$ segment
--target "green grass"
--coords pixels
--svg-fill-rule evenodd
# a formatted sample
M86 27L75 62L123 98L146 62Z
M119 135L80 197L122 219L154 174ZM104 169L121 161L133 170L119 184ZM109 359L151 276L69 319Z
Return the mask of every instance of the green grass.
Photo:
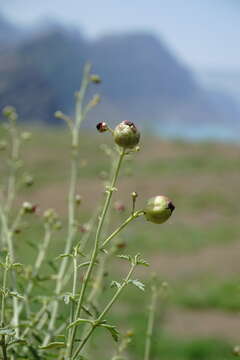
M238 277L230 278L223 280L209 276L205 276L200 279L195 279L188 284L184 283L184 282L177 286L172 297L173 302L178 305L188 308L197 310L212 309L216 309L225 311L236 312L240 311L240 278Z
M239 147L235 145L201 144L192 144L176 141L171 143L152 138L145 138L145 143L140 152L124 166L118 192L114 195L115 199L122 200L129 210L119 216L115 213L110 231L128 216L130 205L130 193L135 190L139 193L138 206L142 207L147 198L155 194L165 193L171 197L176 205L176 210L169 222L161 226L147 223L144 218L139 219L114 241L127 243L127 247L120 252L135 254L139 251L151 264L151 258L156 262L159 254L172 257L184 256L186 261L199 252L218 247L230 246L239 240L240 193L239 188L240 162ZM26 158L24 170L34 175L35 183L34 187L22 189L20 201L28 200L40 202L40 211L44 210L41 203L43 199L52 208L59 207L64 225L66 221L66 212L62 207L66 205L67 189L69 167L68 159L71 151L69 137L63 129L33 129L33 140L27 144L23 154ZM189 274L180 278L176 276L170 283L170 291L166 306L171 306L199 311L214 310L236 313L240 311L240 282L237 274L220 278L217 271L210 273L207 268L203 274ZM79 193L84 185L83 204L80 209L79 222L83 224L98 205L96 198L100 198L103 190L103 183L100 177L101 170L109 172L109 160L100 149L101 142L110 144L110 136L105 134L90 134L86 131L81 138L81 151L79 163L79 170L83 181L79 180ZM152 360L158 359L175 360L226 360L232 358L231 345L225 339L205 338L177 339L164 331L164 321L160 319L160 331L157 327L154 337ZM109 319L113 324L119 324L120 329L135 328L135 337L130 347L131 359L136 360L142 358L145 337L147 300L139 290L132 287L123 294L122 300L110 314ZM37 246L42 244L43 228L38 217L30 214L24 221L31 223L31 227L23 226L22 231L15 239L20 261L32 264L37 253ZM108 299L113 290L109 288L111 276L117 281L126 273L127 264L115 259L108 267L108 273L112 274L105 279L106 289L103 303ZM48 256L56 262L56 255L63 252L63 244L65 237L65 229L57 233L51 244ZM137 273L136 278L147 279L155 269L154 265L143 272ZM107 341L109 335L104 333L102 337L95 339L96 354L98 341ZM41 293L51 288L52 282L45 281ZM231 258L226 258L226 263L218 265L220 270L231 262ZM52 268L47 264L40 273L43 275ZM4 160L4 152L0 152L0 160ZM164 279L163 274L158 272L158 276ZM5 174L2 170L2 180Z

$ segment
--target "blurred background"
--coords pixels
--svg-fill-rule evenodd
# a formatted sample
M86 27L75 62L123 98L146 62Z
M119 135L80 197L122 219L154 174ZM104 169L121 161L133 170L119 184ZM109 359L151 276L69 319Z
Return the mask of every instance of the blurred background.
M0 33L1 49L0 56L0 106L10 103L17 106L24 119L49 123L54 122L53 113L58 107L70 113L73 108L73 93L78 87L83 63L88 60L93 63L95 71L101 75L104 81L101 90L103 98L102 104L98 109L98 115L110 119L133 118L149 129L164 135L176 137L230 139L238 140L239 135L240 89L240 50L238 46L240 7L238 0L211 0L181 2L177 0L151 0L148 4L143 0L124 1L117 3L110 0L88 2L73 0L55 0L38 2L30 0L12 0L1 4Z
M239 189L240 169L239 133L240 127L240 4L238 0L208 0L196 1L162 0L100 1L54 0L50 1L12 0L1 4L0 17L0 108L10 104L16 107L25 126L33 128L33 141L27 145L25 155L27 167L35 179L35 185L22 193L20 200L37 202L42 210L53 206L64 219L67 196L68 160L69 139L52 114L58 109L72 115L74 107L74 92L79 88L83 64L88 60L92 63L94 72L100 75L104 82L90 91L101 93L101 102L91 114L81 141L82 147L80 192L83 197L83 210L79 219L84 225L102 194L102 171L109 171L108 161L100 150L101 143L107 141L105 135L94 134L96 121L106 121L111 124L127 119L135 122L142 130L142 149L125 168L114 201L130 208L130 192L139 192L139 207L149 197L161 193L173 199L176 209L170 221L162 226L149 225L140 220L118 240L127 244L126 253L141 252L151 265L150 271L139 272L138 277L147 280L151 272L157 273L160 278L169 282L168 296L159 302L153 346L153 359L181 360L232 359L232 347L240 341L240 261L239 223L240 201ZM131 359L139 359L143 352L148 298L140 302L139 291L134 289L125 294L122 302L112 316L114 321L121 321L123 328L133 328L135 333L130 349ZM37 224L35 231L25 230L20 236L38 241L40 234ZM128 213L116 212L112 219L118 224ZM121 272L120 264L113 271L117 278Z

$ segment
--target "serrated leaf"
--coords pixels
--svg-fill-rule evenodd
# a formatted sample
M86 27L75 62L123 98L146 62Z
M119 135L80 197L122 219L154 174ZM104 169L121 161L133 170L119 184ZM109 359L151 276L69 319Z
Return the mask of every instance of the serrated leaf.
M113 280L110 285L111 288L116 287L119 289L120 287L121 289L121 284L118 282Z
M143 283L136 279L131 279L127 282L130 283L137 287L142 291L145 291L145 285Z
M80 318L76 320L68 325L67 329L68 327L68 329L73 327L76 326L77 326L82 323L88 323L93 324L92 320L86 319L82 319Z
M9 292L9 295L15 297L19 299L24 300L25 298L16 292Z
M122 254L121 255L117 255L118 258L124 259L130 261L128 262L132 262L133 259L132 258L130 255L126 255Z
M119 333L116 327L111 325L106 324L102 324L99 326L106 328L111 334L111 335L116 343L117 341L118 343L119 337Z
M19 263L14 263L10 266L13 267L23 267L23 264Z
M85 313L90 316L93 317L93 314L88 310L90 309L86 308L83 304L82 307L82 308Z
M6 335L11 336L15 335L15 329L11 328L0 328L0 335Z
M84 267L89 265L90 263L90 261L89 261L82 263L78 265L78 268Z
M58 260L62 258L69 257L70 257L74 256L70 253L64 253L66 254L61 254L55 258L57 259L55 260Z
M34 249L38 249L38 246L36 244L29 240L26 240L26 243L31 247Z
M53 342L51 343L50 343L45 346L39 346L39 349L44 350L50 349L61 348L66 347L66 344L63 342Z
M142 265L148 267L149 265L149 263L143 259L139 258L137 261L137 265Z

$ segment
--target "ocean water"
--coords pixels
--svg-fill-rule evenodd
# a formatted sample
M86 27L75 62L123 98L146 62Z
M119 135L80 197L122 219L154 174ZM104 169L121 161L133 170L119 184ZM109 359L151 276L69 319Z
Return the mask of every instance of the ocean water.
M240 129L233 128L230 126L215 124L217 125L204 125L193 127L185 127L174 124L162 124L157 127L153 132L159 134L159 136L170 139L179 139L189 141L208 141L232 143L240 143Z

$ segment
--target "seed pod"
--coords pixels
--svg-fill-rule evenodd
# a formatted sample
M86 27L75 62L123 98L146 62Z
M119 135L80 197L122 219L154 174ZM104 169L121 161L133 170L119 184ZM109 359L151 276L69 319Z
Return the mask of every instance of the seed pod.
M148 200L146 207L144 210L145 216L147 220L157 224L161 224L168 220L172 213L175 208L175 207L171 201L165 196L158 195Z
M123 148L128 149L134 148L139 142L140 138L140 133L133 122L128 121L124 121L119 124L116 127L113 134L116 144Z

